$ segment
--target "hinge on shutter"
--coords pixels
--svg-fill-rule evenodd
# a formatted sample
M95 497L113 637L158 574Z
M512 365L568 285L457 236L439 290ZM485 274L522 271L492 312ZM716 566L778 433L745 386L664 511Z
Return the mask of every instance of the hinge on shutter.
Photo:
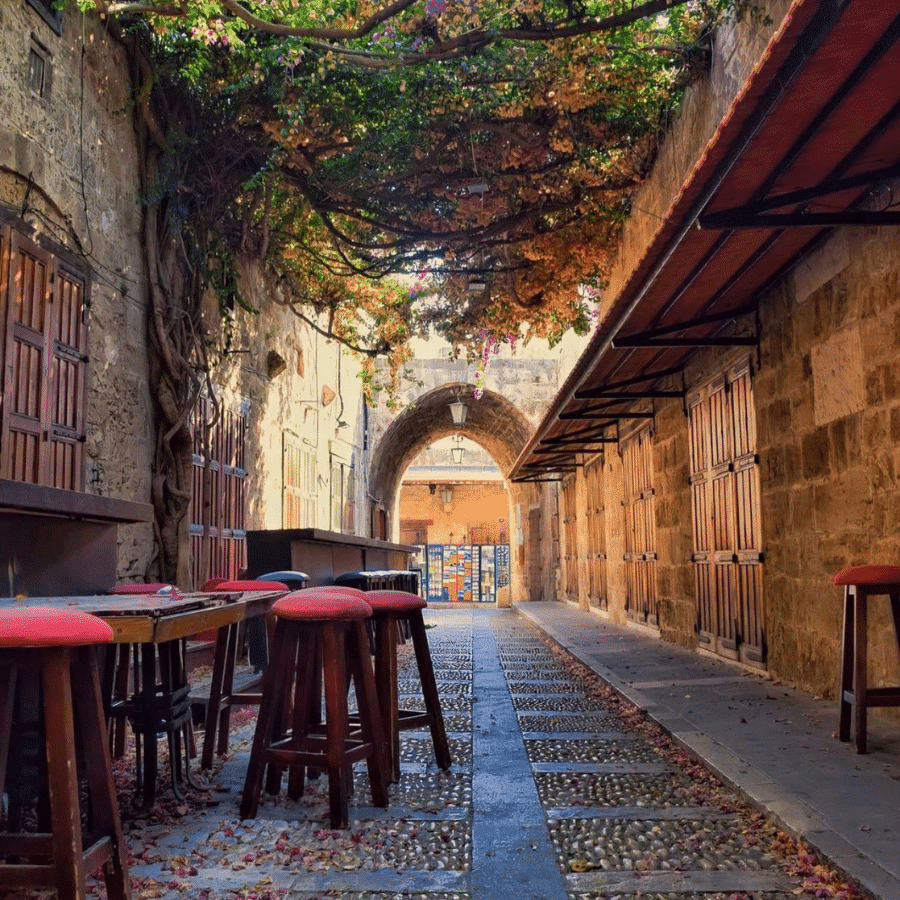
M85 363L89 361L89 356L76 348L63 342L56 340L54 344L55 353L74 361Z
M86 433L81 433L69 428L62 426L55 426L50 429L50 434L54 438L58 438L67 439L75 442L82 443L86 443Z

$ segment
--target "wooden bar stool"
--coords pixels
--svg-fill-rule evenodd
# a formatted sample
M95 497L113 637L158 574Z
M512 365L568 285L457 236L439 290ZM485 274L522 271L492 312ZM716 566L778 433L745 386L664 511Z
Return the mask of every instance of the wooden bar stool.
M365 592L365 599L372 606L375 631L375 670L376 686L388 741L391 780L397 782L400 778L400 731L428 726L430 730L436 761L440 769L447 770L452 763L422 612L427 606L427 602L416 594L397 590L376 590ZM399 635L408 632L412 638L425 707L424 711L401 709L399 705L398 686L397 646Z
M372 800L376 806L388 806L386 750L365 627L372 608L359 598L310 588L290 593L273 604L272 611L276 619L270 659L263 678L262 699L240 806L241 818L255 818L265 770L267 766L266 791L277 794L285 767L289 770L288 797L297 800L303 792L306 766L324 770L328 774L331 827L347 828L353 762L364 758L367 762ZM359 733L351 734L348 701L349 678L352 677L360 719ZM324 721L313 715L319 699L316 694L320 670L326 699Z
M43 713L43 741L46 760L46 789L50 821L42 822L40 797L38 801L38 831L11 830L7 821L0 840L0 887L55 887L60 900L81 900L86 897L86 877L101 868L110 900L127 900L131 896L125 847L113 779L94 645L113 640L113 629L101 619L79 611L36 607L0 610L0 785L7 785L7 765L17 681L20 675L30 675L40 685ZM83 761L84 779L90 804L89 829L83 826L78 760Z
M259 689L261 678L257 676L243 684L240 691L234 690L234 673L237 660L240 655L240 621L217 630L211 679L205 714L204 737L201 758L201 768L208 769L212 768L214 754L223 755L228 749L231 707L239 705L258 705L261 697ZM207 582L203 589L215 592L280 591L287 593L289 589L286 584L276 581L214 579L215 583Z
M851 739L851 712L855 727L856 749L858 753L866 753L867 710L872 707L900 706L900 686L869 688L868 683L867 660L867 606L869 597L883 595L889 598L895 635L900 651L900 566L882 565L861 565L844 569L835 576L834 583L845 587L840 688L840 708L839 739L845 742Z

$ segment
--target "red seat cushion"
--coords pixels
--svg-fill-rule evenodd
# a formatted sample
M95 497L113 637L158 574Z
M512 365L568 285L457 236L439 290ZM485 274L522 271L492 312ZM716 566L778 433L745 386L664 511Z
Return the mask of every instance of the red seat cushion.
M376 590L365 593L366 599L376 613L380 611L389 611L402 612L423 609L427 607L427 602L419 596L408 592L396 590Z
M331 620L335 619L346 620L364 619L372 616L372 608L366 601L349 594L340 595L336 592L319 592L316 588L295 591L273 603L272 610L279 617L301 620Z
M204 592L215 590L219 585L228 580L223 577L210 578L201 586L200 590Z
M0 610L0 647L15 647L70 646L112 642L114 635L112 627L99 617L78 610L36 607L7 608Z
M860 565L843 569L834 578L834 585L900 584L900 566L886 565Z
M288 586L282 582L272 581L238 580L227 580L219 583L210 589L216 591L233 592L277 590L288 591Z
M305 589L332 595L336 595L351 596L368 602L368 592L364 591L360 589L341 585L324 585Z

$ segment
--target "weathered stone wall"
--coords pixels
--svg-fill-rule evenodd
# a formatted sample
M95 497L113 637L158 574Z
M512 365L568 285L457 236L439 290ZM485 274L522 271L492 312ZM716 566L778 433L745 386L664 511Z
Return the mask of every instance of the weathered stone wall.
M835 573L846 566L865 562L896 563L900 554L900 230L887 228L849 228L836 231L760 301L761 344L758 358L751 356L760 466L764 612L769 673L825 696L834 696L837 686L841 633L841 591L831 583ZM687 420L680 400L656 401L654 425L655 509L659 563L660 634L665 640L695 647L696 608ZM718 45L732 48L731 68L718 62L711 82L691 94L684 108L697 118L675 123L665 145L674 156L663 156L637 206L662 213L685 179L686 162L711 132L723 109L715 83L739 85L750 68L739 60L751 61L760 51L759 30L723 34ZM624 623L623 521L621 513L622 470L620 457L610 448L604 458L609 617ZM870 638L870 676L875 683L897 683L900 678L896 644L886 601L872 603ZM698 388L733 365L746 350L698 351L685 369L687 389ZM629 226L616 284L621 284L653 232L653 223L639 214ZM716 101L708 106L696 99L705 96Z
M697 619L693 570L691 560L693 545L691 528L692 514L691 488L689 482L689 445L686 416L681 402L664 401L657 404L654 423L653 454L657 551L659 625L661 638L680 645L693 647L695 643L694 627Z
M283 527L283 450L285 433L299 440L316 458L316 519L303 526L342 531L342 523L332 521L331 492L331 460L354 466L356 509L355 534L370 535L365 474L364 423L358 361L335 341L325 340L294 315L253 263L246 261L240 266L241 292L257 313L237 312L232 350L216 369L215 378L227 403L242 405L248 416L248 529L277 529ZM285 363L283 370L270 374L269 354L275 352Z
M766 575L767 617L771 624L770 670L830 696L836 691L840 636L841 592L831 584L834 574L847 565L869 562L894 563L900 558L900 357L900 233L896 228L842 230L808 260L762 305L762 369L756 382L763 497L763 524L767 550ZM873 602L871 662L874 678L896 684L900 674L887 606Z
M95 16L65 13L60 36L23 0L0 5L0 201L5 219L33 240L66 250L89 266L91 294L87 398L86 489L91 492L149 503L154 438L148 380L145 274L140 236L142 213L125 56ZM363 453L364 429L357 362L334 343L320 338L283 307L251 263L242 268L242 288L259 315L237 312L232 352L218 364L213 376L226 405L246 408L249 418L247 457L250 528L281 528L283 432L295 435L316 454L318 489L315 526L331 528L330 480L332 459L356 466L356 534L370 534ZM153 554L153 525L120 527L119 579L141 579ZM34 45L47 60L48 76L43 98L30 91L27 81L29 54ZM268 352L276 351L287 363L283 372L270 378ZM207 311L214 324L217 311Z
M0 6L0 202L9 221L26 236L54 250L62 247L85 260L91 271L86 462L85 482L88 492L146 502L150 499L150 405L148 397L142 254L139 239L141 208L136 176L137 156L130 116L127 69L120 49L111 41L95 17L65 13L60 36L26 3L16 0ZM141 577L152 552L152 526L121 526L119 577ZM43 97L28 87L29 56L33 47L44 57L47 69Z

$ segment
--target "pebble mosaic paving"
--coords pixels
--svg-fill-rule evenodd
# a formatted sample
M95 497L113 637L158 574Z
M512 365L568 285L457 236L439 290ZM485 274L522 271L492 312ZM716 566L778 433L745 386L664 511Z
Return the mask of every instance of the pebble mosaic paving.
M167 797L147 815L132 810L127 769L117 771L131 852L134 900L545 900L813 900L816 896L860 900L857 894L815 893L822 886L803 887L811 862L791 839L741 804L737 797L624 703L594 674L543 640L535 628L513 611L473 607L427 609L428 634L454 762L449 772L437 771L428 731L401 733L401 781L391 786L389 809L371 807L364 764L356 765L350 829L334 832L327 822L327 785L313 779L298 802L264 794L256 820L242 822L235 816L253 728L253 709L236 713L229 754L215 763L208 791L179 802ZM410 644L400 650L401 706L417 708L418 676ZM44 899L45 893L15 894L16 900ZM94 884L92 896L104 898L102 887Z

